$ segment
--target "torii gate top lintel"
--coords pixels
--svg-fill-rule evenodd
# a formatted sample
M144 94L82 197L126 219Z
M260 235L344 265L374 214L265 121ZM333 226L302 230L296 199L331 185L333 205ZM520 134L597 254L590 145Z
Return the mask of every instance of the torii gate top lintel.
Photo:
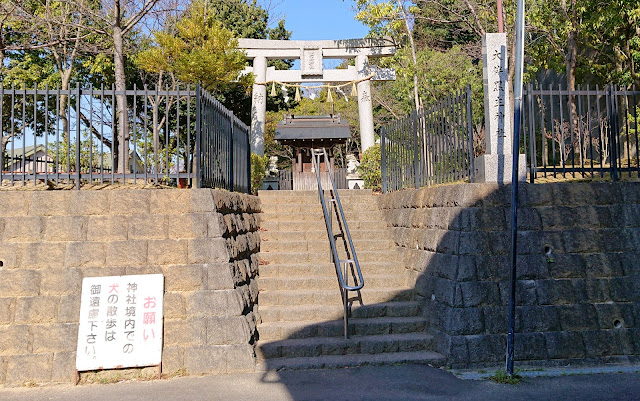
M275 84L316 82L325 83L341 83L352 84L357 87L361 142L362 151L374 145L374 130L371 85L371 80L395 80L395 71L391 69L378 68L369 64L369 58L395 55L396 47L390 39L365 38L361 39L302 41L251 39L238 39L238 48L245 50L247 59L253 60L253 66L245 68L244 72L255 74L252 98L251 146L253 152L262 155L264 151L264 135L266 116L266 86L270 83ZM300 59L300 70L276 70L267 66L267 61L271 59ZM348 59L355 58L355 66L350 66L346 69L323 69L323 59Z
M312 41L294 40L238 39L238 47L246 50L247 58L252 59L263 56L269 59L294 59L304 57L304 50L313 51L311 50L321 51L323 58L336 58L340 59L347 58L354 58L358 56L377 57L390 56L396 53L396 46L392 40L384 38L363 38L361 39L323 40Z

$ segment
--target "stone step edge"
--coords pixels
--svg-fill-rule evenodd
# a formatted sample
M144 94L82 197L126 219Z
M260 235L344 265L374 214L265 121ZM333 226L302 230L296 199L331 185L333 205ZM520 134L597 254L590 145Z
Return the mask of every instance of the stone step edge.
M402 364L412 363L429 365L435 367L439 367L443 365L445 361L445 357L441 354L431 351L422 351L418 352L399 352L391 353L369 354L328 355L322 356L294 358L276 358L265 361L258 362L256 365L256 371L263 372L271 370L300 370L323 369L331 369L347 367L366 366L376 366Z
M299 305L260 305L258 310L271 309L286 309L295 311L297 309L321 309L325 308L342 310L343 309L342 305L330 304L317 304L311 305L301 304ZM420 303L419 301L391 301L389 302L384 302L362 305L353 305L351 309L365 309L377 307L392 307L396 306L399 307L414 306L414 305L419 307Z
M307 345L340 344L355 344L364 341L371 341L375 342L380 341L386 341L405 340L409 339L416 340L433 340L434 336L424 332L411 332L409 333L381 334L375 335L351 335L348 340L341 337L321 337L299 338L291 338L283 340L262 340L257 342L257 347L268 346L284 346Z
M361 325L390 322L395 323L424 322L427 323L427 319L421 316L402 316L398 317L392 316L382 316L384 317L362 318L349 318L349 326ZM332 320L310 321L307 320L303 321L278 321L259 323L257 327L259 333L261 327L270 326L288 326L295 329L296 327L305 328L311 326L332 326L343 325L343 319L336 319ZM392 333L396 335L401 333Z

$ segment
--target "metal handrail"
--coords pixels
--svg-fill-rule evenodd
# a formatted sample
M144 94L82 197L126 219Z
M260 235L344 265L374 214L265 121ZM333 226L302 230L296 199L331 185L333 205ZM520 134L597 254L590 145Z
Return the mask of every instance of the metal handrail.
M348 295L348 291L358 291L364 287L364 281L355 250L335 183L332 168L325 148L319 149L312 149L312 161L317 180L319 199L322 206L323 214L331 249L333 262L336 270L344 307L344 328L345 338L348 338L348 320L349 314ZM339 223L341 223L343 228L343 239L345 233L347 239L351 258L343 261L339 259L331 222L331 216L328 212L320 175L320 163L319 159L323 155L332 187L329 191L334 195L331 200L339 213ZM353 262L357 275L357 283L351 287L348 283L348 270L347 266ZM341 266L341 262L345 262L344 271Z

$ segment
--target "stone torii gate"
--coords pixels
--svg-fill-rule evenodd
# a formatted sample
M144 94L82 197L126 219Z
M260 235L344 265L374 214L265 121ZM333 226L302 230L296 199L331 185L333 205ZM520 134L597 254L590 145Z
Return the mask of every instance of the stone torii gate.
M374 129L372 107L371 80L384 81L395 79L395 71L391 69L383 69L369 64L369 59L373 58L394 55L396 48L389 39L361 39L302 41L247 39L238 39L238 48L246 50L248 60L253 60L253 67L247 67L244 72L255 74L255 83L253 87L251 120L251 151L260 155L264 154L264 135L266 116L267 83L272 82L295 84L310 83L341 83L357 82L361 143L362 151L374 145ZM301 70L277 70L273 67L267 67L268 59L300 59ZM355 58L355 67L351 66L346 69L323 70L323 59L349 59Z

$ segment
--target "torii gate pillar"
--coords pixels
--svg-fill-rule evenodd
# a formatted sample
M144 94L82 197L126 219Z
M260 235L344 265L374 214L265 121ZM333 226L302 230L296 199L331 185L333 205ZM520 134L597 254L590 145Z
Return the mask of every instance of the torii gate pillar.
M251 152L261 156L264 155L264 137L266 118L266 103L267 89L266 85L254 84L252 94L251 125ZM265 56L254 57L253 66L253 70L256 82L266 82L267 60Z
M247 58L253 60L253 67L247 67L243 72L255 74L255 83L253 87L251 120L251 152L264 155L264 137L266 117L267 82L292 83L319 83L340 84L357 82L361 143L362 152L375 144L374 133L371 80L386 81L395 79L395 71L369 65L369 57L380 57L393 55L397 49L389 39L367 39L330 40L324 41L296 41L249 39L238 39L238 48L246 50ZM301 59L301 70L276 70L272 67L267 68L268 59ZM331 59L356 59L356 66L345 69L323 70L322 62L324 58Z
M375 144L374 130L373 113L372 101L371 82L370 80L364 80L357 84L360 126L361 146L362 152ZM368 67L368 57L364 55L360 55L356 57L356 68L360 77L363 78L367 76Z

